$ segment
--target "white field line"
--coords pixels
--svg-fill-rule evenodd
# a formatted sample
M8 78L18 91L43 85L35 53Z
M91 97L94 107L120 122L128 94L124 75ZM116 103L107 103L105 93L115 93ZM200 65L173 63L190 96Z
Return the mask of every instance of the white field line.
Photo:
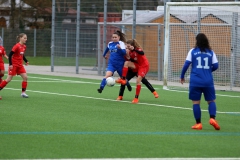
M133 104L129 101L122 101L124 100L120 101L111 99L102 98L92 97L76 95L65 94L59 93L49 92L39 91L27 90L28 92L32 92L36 93L45 94L57 95L61 96L74 97L80 98L91 99L97 100L110 101L115 102L128 103ZM169 108L179 109L186 110L192 110L192 108L187 108L175 106L171 106L158 104L144 103L139 103L135 105L142 105L153 106ZM240 112L225 112L217 111L217 113L226 114L240 114ZM14 90L18 90L18 91L22 89L9 88L5 88L5 89ZM200 111L208 112L208 110L202 110Z

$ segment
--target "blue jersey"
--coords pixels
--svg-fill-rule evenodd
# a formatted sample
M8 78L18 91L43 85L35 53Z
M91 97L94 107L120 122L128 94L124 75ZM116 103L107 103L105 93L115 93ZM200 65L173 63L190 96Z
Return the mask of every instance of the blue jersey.
M212 50L206 49L205 48L206 52L201 52L199 48L194 48L190 50L187 56L185 64L187 62L193 63L192 64L192 66L190 76L190 86L201 87L214 87L214 82L213 78L212 71L215 70L214 64L217 64L218 66L218 61L216 55Z
M116 67L120 65L120 67L124 67L122 66L125 61L124 57L126 54L126 48L124 42L120 41L118 42L109 42L107 47L103 55L105 58L105 56L109 50L110 52L110 56L108 62L109 63L114 66ZM117 47L118 43L120 45L121 49L118 49Z

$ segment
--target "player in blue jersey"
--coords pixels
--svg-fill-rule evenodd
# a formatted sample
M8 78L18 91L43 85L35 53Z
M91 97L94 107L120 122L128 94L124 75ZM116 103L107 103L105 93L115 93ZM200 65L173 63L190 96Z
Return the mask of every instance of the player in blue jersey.
M191 63L192 68L191 68L189 88L189 99L192 100L193 106L193 112L196 123L192 128L192 129L201 130L202 128L201 117L201 112L200 103L202 92L204 96L204 97L208 104L208 110L210 115L210 119L209 122L216 130L220 130L220 127L215 119L216 115L216 105L215 101L216 97L215 93L214 82L212 72L218 69L218 61L216 55L213 50L211 50L208 39L205 34L201 33L199 33L196 37L196 44L194 48L189 51L181 73L180 82L183 84L185 81L184 76L186 72L190 65Z
M127 56L126 53L126 49L125 45L126 41L125 34L120 31L117 31L112 34L112 41L108 43L108 45L105 50L103 54L103 56L106 60L108 58L107 53L110 52L110 55L108 61L108 65L106 70L106 74L104 78L101 80L100 88L96 90L101 94L106 84L106 79L114 74L114 73L116 70L120 77L122 76L122 69L124 65L125 59L124 57ZM132 89L129 83L127 83L128 90L131 91Z

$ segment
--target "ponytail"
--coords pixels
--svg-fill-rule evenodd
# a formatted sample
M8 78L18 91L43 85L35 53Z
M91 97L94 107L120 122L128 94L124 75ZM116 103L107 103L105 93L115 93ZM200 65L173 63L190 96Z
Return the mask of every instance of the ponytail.
M126 35L120 31L118 30L115 32L113 33L117 35L120 37L120 41L124 41L122 42L126 43Z

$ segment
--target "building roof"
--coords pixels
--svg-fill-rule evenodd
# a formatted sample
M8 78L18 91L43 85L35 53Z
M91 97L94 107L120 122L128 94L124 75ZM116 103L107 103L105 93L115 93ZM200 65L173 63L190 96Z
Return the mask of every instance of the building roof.
M160 11L136 11L136 23L149 23L158 18L164 16L164 12ZM126 16L122 18L124 19L120 22L118 23L132 23L133 21L133 11L131 11L130 13L129 11L129 16L127 16L125 15ZM123 13L124 15L124 11ZM126 14L126 11L125 13Z

